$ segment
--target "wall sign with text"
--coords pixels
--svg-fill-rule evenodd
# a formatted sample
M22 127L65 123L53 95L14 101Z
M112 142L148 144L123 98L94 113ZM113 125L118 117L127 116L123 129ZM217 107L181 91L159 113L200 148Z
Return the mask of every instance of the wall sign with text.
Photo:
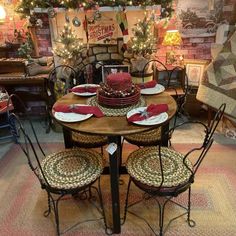
M117 42L117 24L115 21L109 20L111 21L105 20L107 21L99 21L93 24L89 24L88 27L88 35L89 43L102 44L116 44Z

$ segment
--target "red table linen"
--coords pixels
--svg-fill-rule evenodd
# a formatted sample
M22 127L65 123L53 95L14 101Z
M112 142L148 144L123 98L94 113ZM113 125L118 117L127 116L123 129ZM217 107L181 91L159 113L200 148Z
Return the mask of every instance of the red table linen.
M75 87L70 90L70 92L81 93L88 93L86 92L91 93L96 93L96 92L99 87L100 86L86 86L82 87Z
M140 89L151 88L155 87L157 83L157 81L155 80L153 80L145 83L137 84L140 88Z
M136 113L132 115L128 118L127 118L129 122L141 121L151 117L154 116L158 115L164 112L167 112L168 110L168 105L166 104L152 104L148 106L144 112L142 112Z
M53 105L53 110L56 112L70 113L87 114L92 114L99 118L104 116L103 112L101 111L99 107L93 106L84 106L75 104L71 105L63 104L58 104L54 106Z

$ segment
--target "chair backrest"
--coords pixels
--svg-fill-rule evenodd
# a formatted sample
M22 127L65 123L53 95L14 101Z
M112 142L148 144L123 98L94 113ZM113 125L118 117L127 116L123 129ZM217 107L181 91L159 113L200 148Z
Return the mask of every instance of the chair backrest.
M16 101L16 99L19 104L21 104L24 109L23 112L23 117L19 119L19 116L12 112L8 109L9 124L10 123L18 128L17 129L18 134L19 132L20 137L17 142L27 158L27 159L29 166L34 173L37 177L42 187L46 186L50 187L50 186L44 174L40 163L42 158L46 156L42 148L37 137L36 132L30 119L27 113L27 110L22 100L17 95L13 94L11 96L10 94L8 101L8 106L10 103L10 101Z
M158 83L159 83L166 87L167 82L169 77L169 72L166 66L160 61L156 59L150 59L144 66L142 72L142 82L144 82L144 78L148 70L152 69L153 73L153 79L158 81Z
M167 88L174 88L172 89L182 88L185 94L189 87L188 84L188 77L186 71L186 69L180 66L175 66L177 67L173 67L170 71L169 76L167 83ZM177 91L177 95L179 95L178 93Z
M102 80L102 69L104 65L103 62L98 61L94 61L86 64L78 68L77 84L86 84L90 83L99 84Z
M224 102L218 109L214 117L209 126L206 126L204 123L200 122L193 122L196 123L201 124L204 128L205 136L202 144L201 147L190 150L185 156L184 160L193 152L197 150L201 151L200 152L200 154L196 160L194 164L194 168L192 174L194 178L194 176L203 160L211 146L214 140L213 137L215 131L221 119L224 114L225 109L226 105ZM187 123L189 122L184 122Z
M181 114L182 111L184 111L184 106L186 102L186 98L189 91L189 87L188 80L189 82L188 76L184 67L176 66L170 71L168 80L166 88L172 93L174 93L171 95L175 98L177 105L177 110L176 114L178 115ZM174 125L176 124L176 120L177 116L175 116L175 121Z
M49 95L53 95L53 96L55 100L59 98L69 92L69 89L73 87L77 83L76 78L77 74L75 70L75 69L70 66L66 65L58 65L60 66L56 66L50 73L48 79L48 85L47 87Z
M225 108L227 104L222 104L219 108L216 114L209 127L202 122L198 121L187 121L177 125L168 131L171 136L176 129L177 128L187 124L198 124L202 126L204 130L205 134L205 136L201 145L192 149L186 153L183 159L183 163L186 168L190 171L190 176L188 182L190 184L194 182L194 177L208 151L212 145L214 140L213 137L215 131L224 113ZM161 188L163 183L164 183L164 179L163 164L161 152L161 145L159 145L159 156L160 168L162 177L162 181L160 185ZM186 159L189 158L192 153L196 152L197 151L198 151L197 155L194 159L194 161L191 157L191 161L193 166L192 170L189 166L189 164ZM174 190L175 193L178 193L182 187L183 186L177 186Z

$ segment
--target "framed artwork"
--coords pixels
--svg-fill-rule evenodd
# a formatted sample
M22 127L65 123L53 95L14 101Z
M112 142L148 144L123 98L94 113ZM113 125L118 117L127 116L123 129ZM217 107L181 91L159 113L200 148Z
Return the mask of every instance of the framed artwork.
M191 0L185 1L187 0L178 0L177 2L176 11L178 24L181 25L180 29L182 37L205 37L214 36L218 25L221 20L221 15L223 14L223 10L226 4L221 0ZM230 22L230 20L227 21Z
M106 82L106 78L109 74L114 73L128 72L128 74L130 70L130 66L128 65L104 65L102 69L102 76L103 82Z
M198 87L204 72L206 66L208 62L207 60L185 60L186 73L188 77L188 82L189 86L193 86Z

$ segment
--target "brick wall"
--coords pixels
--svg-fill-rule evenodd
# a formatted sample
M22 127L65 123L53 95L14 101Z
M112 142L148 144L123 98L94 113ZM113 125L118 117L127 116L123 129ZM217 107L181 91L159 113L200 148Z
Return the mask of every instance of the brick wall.
M52 47L50 31L49 26L49 20L47 14L37 14L37 18L42 19L43 23L43 27L37 27L36 30L37 39L38 43L39 55L42 56L52 56Z

